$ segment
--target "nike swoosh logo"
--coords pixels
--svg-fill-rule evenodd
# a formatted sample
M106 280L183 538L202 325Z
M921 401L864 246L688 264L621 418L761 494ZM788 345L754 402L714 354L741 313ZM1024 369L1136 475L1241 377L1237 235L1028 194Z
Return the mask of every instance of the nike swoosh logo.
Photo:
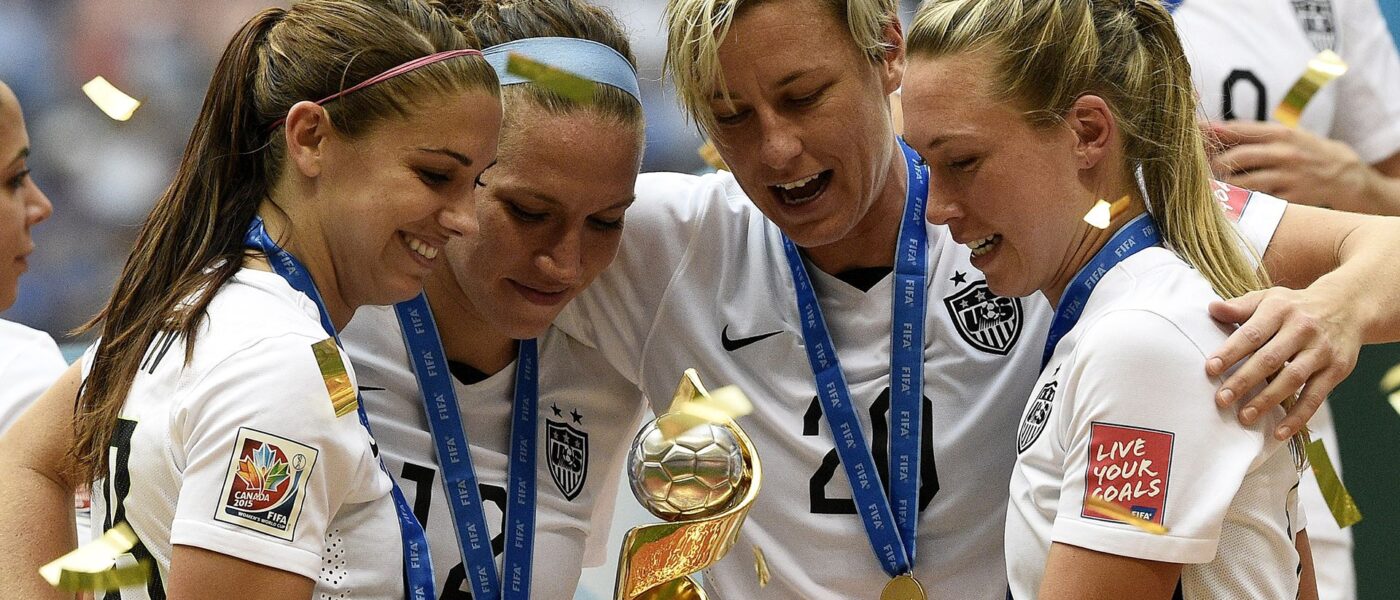
M722 345L725 350L729 352L734 352L744 347L782 333L782 330L767 333L755 336L736 339L731 339L728 335L728 324L722 331Z
M383 391L386 389L381 387L367 386L359 386L358 390L362 392L365 391Z

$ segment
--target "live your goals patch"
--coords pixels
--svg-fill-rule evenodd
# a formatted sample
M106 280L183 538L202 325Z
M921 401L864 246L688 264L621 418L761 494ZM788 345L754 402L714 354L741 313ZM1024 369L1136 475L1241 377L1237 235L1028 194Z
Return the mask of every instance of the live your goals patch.
M215 519L264 533L288 541L292 540L296 523L300 515L305 498L304 490L318 456L318 450L294 441L264 432L244 427L239 429Z

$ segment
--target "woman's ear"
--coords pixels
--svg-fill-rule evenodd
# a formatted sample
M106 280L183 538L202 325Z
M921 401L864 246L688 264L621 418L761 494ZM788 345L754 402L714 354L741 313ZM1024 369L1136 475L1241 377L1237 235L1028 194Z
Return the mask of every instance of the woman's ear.
M897 17L884 27L882 33L882 40L888 49L884 51L880 64L882 84L886 95L893 93L900 88L907 63L907 58L902 27Z
M329 117L324 108L314 102L302 101L295 104L289 109L285 123L285 138L287 149L287 157L291 165L303 176L310 178L317 177L321 172L325 146L332 132Z
M1081 169L1091 169L1099 165L1108 154L1118 134L1115 119L1106 101L1095 95L1085 95L1078 98L1072 105L1066 117L1066 121L1076 137L1075 152Z

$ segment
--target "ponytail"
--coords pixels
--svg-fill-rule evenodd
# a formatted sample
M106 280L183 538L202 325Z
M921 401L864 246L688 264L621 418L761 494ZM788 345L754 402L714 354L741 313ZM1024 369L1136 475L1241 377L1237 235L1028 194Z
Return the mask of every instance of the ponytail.
M283 129L272 127L298 101L323 98L407 61L441 51L469 48L472 41L436 6L416 0L302 0L289 9L269 8L252 17L234 36L220 58L173 182L162 194L143 224L108 304L77 332L101 328L101 336L74 411L75 444L70 453L70 470L77 480L93 481L106 475L109 443L123 405L146 352L160 333L184 340L186 364L192 357L196 334L214 294L244 265L243 233L279 175L286 152ZM409 103L424 93L456 93L473 88L499 94L495 74L482 58L463 58L435 63L337 99L324 107L337 131L353 139L375 123L407 114Z

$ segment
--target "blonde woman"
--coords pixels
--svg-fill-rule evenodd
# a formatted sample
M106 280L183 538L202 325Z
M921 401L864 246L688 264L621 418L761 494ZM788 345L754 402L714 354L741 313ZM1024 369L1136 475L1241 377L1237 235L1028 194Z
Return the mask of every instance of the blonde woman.
M1210 402L1220 381L1199 368L1210 350L1225 342L1229 332L1206 315L1209 303L1262 289L1269 281L1252 263L1220 205L1250 203L1251 193L1213 182L1198 127L1190 73L1168 11L1155 0L947 0L924 4L907 39L911 60L903 89L908 141L929 163L932 180L928 218L971 247L973 262L996 293L1020 297L1040 292L1056 309L1037 380L1018 424L1005 542L1009 583L1014 598L1313 598L1316 593L1297 492L1303 438L1279 441L1272 434L1285 411L1275 408L1247 426ZM1105 229L1086 224L1085 214L1102 198L1124 205ZM1125 513L1166 531L1153 533L1130 522Z

